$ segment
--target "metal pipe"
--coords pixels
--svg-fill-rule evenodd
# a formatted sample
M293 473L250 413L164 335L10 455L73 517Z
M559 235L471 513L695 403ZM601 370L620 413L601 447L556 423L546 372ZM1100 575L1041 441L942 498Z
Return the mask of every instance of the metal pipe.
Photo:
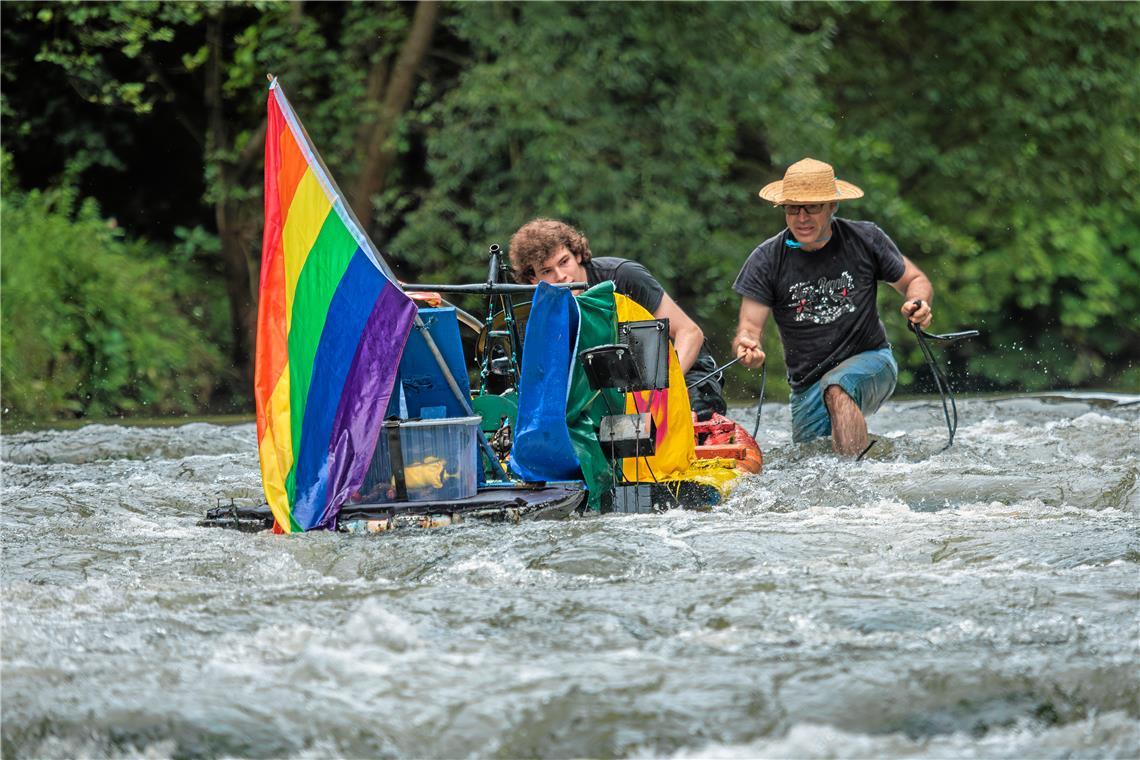
M687 384L687 389L691 389L707 380L717 374L740 361L741 357L737 357L712 371L693 383Z
M456 294L468 294L489 296L494 295L533 293L538 286L521 284L503 283L439 284L417 283L404 283L399 286L406 292L413 291L421 291ZM585 282L570 283L553 285L553 287L568 288L575 290L586 290L590 285Z
M489 259L488 274L486 284L489 286L499 283L500 256L501 250L497 244L492 244L489 249Z

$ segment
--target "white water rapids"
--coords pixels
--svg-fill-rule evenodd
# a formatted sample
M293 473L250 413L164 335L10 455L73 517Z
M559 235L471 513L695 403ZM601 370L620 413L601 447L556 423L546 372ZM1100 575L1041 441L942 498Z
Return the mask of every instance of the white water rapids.
M766 404L760 430L766 468L714 511L595 517L514 525L474 525L377 535L251 535L195 525L218 500L251 503L261 498L254 425L112 426L5 434L2 440L2 753L4 757L861 757L1126 758L1140 756L1140 398L1116 395L1061 395L960 400L957 443L942 453L946 433L937 401L891 401L869 424L883 440L868 462L841 461L822 446L792 446L786 405ZM732 413L751 429L751 408Z

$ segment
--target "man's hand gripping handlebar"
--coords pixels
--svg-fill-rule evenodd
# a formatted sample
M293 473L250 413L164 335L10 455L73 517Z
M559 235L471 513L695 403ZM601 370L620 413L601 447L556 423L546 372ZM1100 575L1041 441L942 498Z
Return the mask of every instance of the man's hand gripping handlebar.
M932 320L932 312L929 304L925 301L921 299L916 299L905 302L902 306L900 310L903 316L912 324L922 328L928 327Z

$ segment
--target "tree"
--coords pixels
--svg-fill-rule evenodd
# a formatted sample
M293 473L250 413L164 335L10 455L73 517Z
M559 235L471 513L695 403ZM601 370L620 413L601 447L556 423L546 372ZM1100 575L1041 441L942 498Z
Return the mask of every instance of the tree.
M200 197L190 201L212 210L203 220L218 237L217 262L230 307L231 323L229 341L232 362L248 377L252 366L261 224L260 203L266 72L279 75L331 164L366 226L371 224L373 195L384 188L393 160L392 134L410 99L439 12L436 3L268 4L161 3L26 4L6 9L6 40L35 50L34 62L4 71L8 82L32 80L43 72L68 83L68 95L53 97L49 117L39 120L47 129L33 134L24 122L11 146L18 159L43 143L43 134L61 134L53 152L71 155L58 176L81 179L104 167L131 175L153 156L131 157L129 140L115 141L110 135L150 128L164 131L169 142L191 146L198 159ZM36 109L13 100L41 95L31 90L5 97L5 116L22 117ZM181 180L167 175L162 186L141 188L142 206ZM77 128L66 123L75 110L90 114Z
M756 4L524 4L464 4L444 22L469 55L458 87L446 82L422 94L431 184L384 197L392 216L402 207L413 207L389 247L397 267L430 271L442 279L474 279L486 269L482 252L533 216L555 216L582 228L598 255L622 255L643 261L702 322L723 356L738 303L728 287L746 255L773 223L754 194L777 161L828 144L830 128L821 94L813 83L816 54L832 31L798 35L789 28L783 6ZM794 91L780 85L784 71L806 72Z
M1116 374L1120 383L1140 388L1140 329L1120 330L1140 304L1140 140L1140 81L1135 72L1140 55L1140 7L1102 4L979 4L869 5L848 6L833 59L845 63L830 67L823 80L836 93L835 108L848 133L842 143L844 162L869 168L867 202L935 278L941 325L974 324L984 329L983 342L964 348L972 374L993 386L1032 389L1099 382ZM920 54L912 42L923 40Z
M306 3L152 3L108 4L7 3L0 6L4 59L0 104L4 141L27 188L76 187L123 227L157 244L131 248L131 255L154 256L158 246L191 253L170 262L226 295L230 316L219 337L235 366L248 367L257 275L266 72L277 74L355 211L405 280L481 280L488 248L535 215L557 216L584 229L596 253L628 256L645 262L704 328L722 357L727 349L739 301L729 286L751 248L781 228L784 219L756 199L756 191L804 154L825 158L868 193L840 213L878 221L935 280L939 327L978 326L985 336L950 353L968 363L968 387L1029 388L1110 383L1140 388L1140 334L1128 317L1140 304L1139 112L1140 9L1130 5L1058 4ZM903 387L913 386L921 359L900 318L884 320L901 356ZM895 314L897 297L884 293L884 314Z

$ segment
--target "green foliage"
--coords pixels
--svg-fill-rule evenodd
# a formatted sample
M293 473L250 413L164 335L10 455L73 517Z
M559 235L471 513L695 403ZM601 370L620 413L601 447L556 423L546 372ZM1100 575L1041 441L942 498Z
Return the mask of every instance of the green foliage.
M1124 372L1140 355L1140 212L1140 110L1140 6L1125 4L875 4L852 5L836 42L837 61L824 77L838 95L834 107L845 123L841 165L861 165L868 196L861 204L932 277L936 288L937 327L979 326L983 339L955 350L966 361L973 385L1036 390L1053 387L1104 384L1136 389ZM895 344L912 345L894 324Z
M235 150L242 150L265 118L266 73L276 75L343 190L350 187L348 180L358 173L360 156L354 153L359 130L376 116L380 104L367 97L368 77L375 62L393 55L402 42L410 19L410 4L387 2L354 2L321 4L260 3L258 14L242 21L233 38L234 48L224 70L224 90L235 113L234 124L244 130L234 141ZM209 198L224 192L255 203L261 194L260 182L240 189L219 183L217 176L211 176ZM204 58L205 51L198 51L193 60Z
M398 269L429 272L438 279L478 279L484 250L535 215L559 217L585 230L596 253L627 256L644 262L699 321L722 356L731 338L738 300L728 287L750 249L783 226L755 197L755 190L805 154L827 157L868 192L841 214L878 221L936 283L937 329L979 326L984 339L949 350L958 384L979 389L1127 383L1112 377L1140 354L1136 331L1119 331L1119 318L1140 306L1138 211L1135 196L1140 148L1137 143L1137 13L1110 14L1104 6L662 5L465 5L449 18L450 29L471 53L461 79L441 92L425 87L420 99L433 185L388 192L384 213L405 223L392 245ZM884 288L881 312L903 364L903 385L923 389L926 367L900 315L898 294ZM912 55L914 38L934 46L930 56ZM774 335L767 339L774 360L782 353Z
M535 215L560 217L585 231L595 253L643 261L704 328L718 357L726 358L740 302L729 286L750 250L784 225L755 192L804 154L824 158L868 194L839 213L878 222L935 283L936 330L980 328L983 338L942 350L959 388L1032 390L1066 386L1140 388L1140 88L1140 5L1092 3L457 3L444 6L410 111L390 139L398 157L370 221L403 278L441 282L482 280L487 250ZM150 2L101 4L29 2L0 5L4 61L0 102L5 147L37 192L21 195L4 172L4 405L39 415L192 403L141 358L149 351L194 378L211 375L218 359L201 341L228 345L230 319L224 301L217 209L253 220L260 215L259 151L267 72L277 74L341 187L349 191L361 165L359 139L380 105L371 84L405 39L416 6L404 3ZM899 296L884 286L880 309L901 364L901 390L930 390L920 353L898 313ZM129 242L72 192L50 187L79 187L136 235L144 228L158 243ZM780 341L770 326L768 395L785 395ZM733 370L730 393L744 398L758 389L756 374ZM142 350L134 324L153 326L161 347ZM244 219L239 248L256 255L256 227ZM152 171L180 154L191 171ZM143 153L155 134L163 135L162 154ZM203 102L203 91L221 93L220 110ZM111 293L138 293L135 304L109 300ZM144 380L167 390L141 391Z
M23 144L37 145L48 129L66 162L62 176L51 178L63 184L75 184L92 167L124 168L124 159L117 147L129 131L128 122L142 130L158 104L172 97L167 73L157 57L168 46L179 30L200 23L205 6L194 3L139 2L135 3L14 3L5 8L4 40L7 52L3 76L6 92L32 84L41 107L23 110L6 122L5 144L9 151ZM55 89L56 80L45 79L44 73L55 68L65 73L66 89ZM110 120L99 112L115 115Z
M175 26L197 23L202 17L202 6L190 3L140 2L136 3L76 4L42 7L34 11L36 20L46 27L70 29L75 35L56 35L49 38L36 57L37 62L56 64L69 70L79 94L90 103L129 109L137 113L148 113L154 106L154 89L160 84L161 72L144 68L137 70L138 80L120 81L111 71L112 62L108 58L107 51L117 50L128 60L146 59L152 46L169 42L175 37ZM65 26L59 23L63 15L67 17Z
M208 297L199 292L188 272L173 271L152 257L145 244L127 240L111 221L101 218L93 200L78 203L73 190L32 191L26 194L9 191L6 177L1 222L3 231L2 308L2 371L4 417L49 418L67 416L101 416L142 411L153 414L197 411L206 406L223 360L199 324Z
M767 149L778 148L782 157L827 140L823 99L808 75L795 92L779 86L785 72L812 71L812 52L828 32L797 36L783 22L782 6L758 4L464 4L449 19L451 31L469 48L471 59L458 85L440 93L426 87L420 99L428 125L428 168L435 182L417 195L413 210L392 245L398 267L415 267L442 278L477 278L483 268L482 253L490 242L504 243L515 229L534 216L560 217L584 230L596 255L618 255L641 260L670 288L671 294L703 323L720 354L726 354L738 301L727 287L752 247L778 228L755 198L755 189L768 172Z

